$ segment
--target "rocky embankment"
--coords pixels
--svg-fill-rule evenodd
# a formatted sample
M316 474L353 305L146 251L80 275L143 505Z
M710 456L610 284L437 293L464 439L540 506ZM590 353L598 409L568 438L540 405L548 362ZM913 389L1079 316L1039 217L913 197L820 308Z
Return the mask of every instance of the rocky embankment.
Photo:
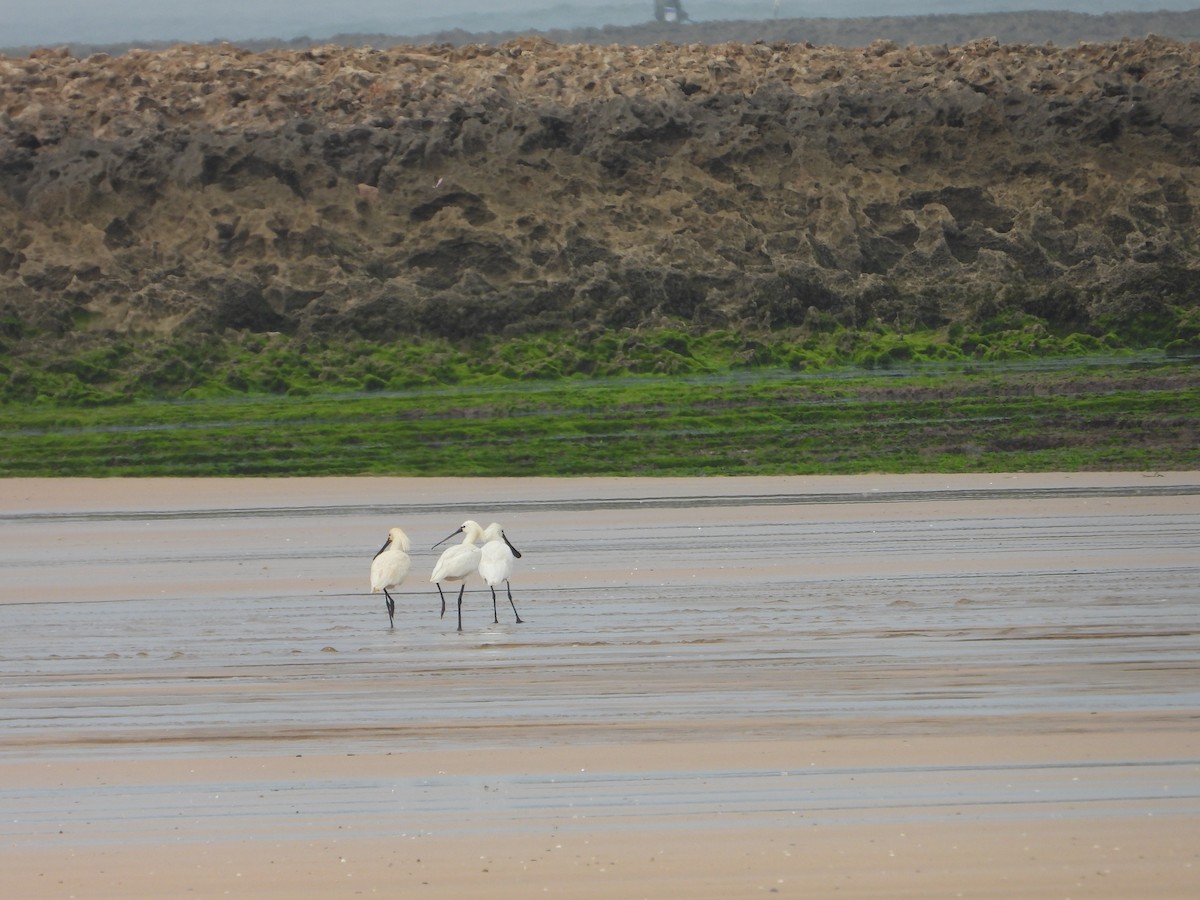
M248 51L226 45L75 58L60 50L0 60L0 320L8 343L49 336L230 329L375 338L631 326L679 317L699 327L778 328L879 317L904 327L983 319L1009 307L1088 330L1154 315L1165 303L1196 304L1200 246L1200 46L1153 38L1065 48L976 41L959 46L902 47L883 41L858 50L790 43L627 46L556 45L532 37L498 45Z

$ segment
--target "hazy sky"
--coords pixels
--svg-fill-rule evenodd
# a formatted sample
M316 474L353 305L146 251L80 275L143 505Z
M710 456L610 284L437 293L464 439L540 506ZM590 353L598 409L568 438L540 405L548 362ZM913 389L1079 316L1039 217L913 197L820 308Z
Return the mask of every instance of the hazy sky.
M0 46L10 47L69 43L112 43L142 40L206 41L216 39L324 37L353 32L413 35L455 26L470 30L571 27L580 25L633 24L651 19L654 0L199 0L191 3L181 0L0 0ZM985 12L1018 9L1065 9L1095 13L1116 10L1182 10L1200 7L1200 0L839 0L835 3L806 0L780 0L780 15L798 17L863 16ZM695 19L768 18L772 13L775 0L683 0Z

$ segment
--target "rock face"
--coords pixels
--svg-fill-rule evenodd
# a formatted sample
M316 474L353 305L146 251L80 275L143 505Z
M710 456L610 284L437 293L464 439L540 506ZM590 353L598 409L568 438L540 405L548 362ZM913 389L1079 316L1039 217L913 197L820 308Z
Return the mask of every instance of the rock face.
M384 339L629 326L680 318L698 327L781 328L822 320L858 323L873 315L904 327L942 324L1015 305L1049 319L1094 329L1169 302L1195 304L1200 266L1200 46L1153 38L1065 49L977 41L961 46L836 48L787 43L627 46L556 45L531 37L504 44L251 52L226 45L75 59L60 50L0 60L0 329L7 334L235 329Z

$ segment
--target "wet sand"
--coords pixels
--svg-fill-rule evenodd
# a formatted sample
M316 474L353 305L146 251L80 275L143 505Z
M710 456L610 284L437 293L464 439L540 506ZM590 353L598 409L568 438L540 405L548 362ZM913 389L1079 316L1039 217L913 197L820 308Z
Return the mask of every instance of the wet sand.
M5 480L0 483L0 848L6 897L308 896L687 897L1185 897L1200 880L1200 472L830 478L624 479ZM465 595L462 634L427 580L439 541L465 518L499 519L523 555L512 585L521 625L502 594L495 624L490 596L474 581ZM369 561L393 524L413 537L413 573L396 594L396 626L390 631L382 597L366 592Z

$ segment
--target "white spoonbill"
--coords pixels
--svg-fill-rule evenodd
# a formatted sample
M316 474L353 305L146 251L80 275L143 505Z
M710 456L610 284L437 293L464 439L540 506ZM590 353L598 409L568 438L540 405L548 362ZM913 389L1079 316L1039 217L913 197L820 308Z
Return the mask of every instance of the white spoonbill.
M514 559L521 559L521 554L511 543L506 536L500 524L493 522L484 530L483 537L487 543L482 546L478 572L491 589L493 600L494 622L498 623L495 586L504 582L517 623L523 623L513 601L509 580L513 570Z
M410 570L410 559L408 555L410 540L404 531L398 527L394 527L389 530L387 540L374 557L371 566L371 593L383 591L390 624L394 628L395 603L387 588L399 587Z
M462 631L461 608L466 578L477 571L481 554L480 548L475 546L475 542L483 536L483 530L476 521L467 520L460 527L437 543L434 548L460 533L464 535L462 543L447 548L441 555L434 568L430 581L436 584L442 601L441 615L444 616L446 604L441 585L442 581L462 581L458 597L458 631Z

